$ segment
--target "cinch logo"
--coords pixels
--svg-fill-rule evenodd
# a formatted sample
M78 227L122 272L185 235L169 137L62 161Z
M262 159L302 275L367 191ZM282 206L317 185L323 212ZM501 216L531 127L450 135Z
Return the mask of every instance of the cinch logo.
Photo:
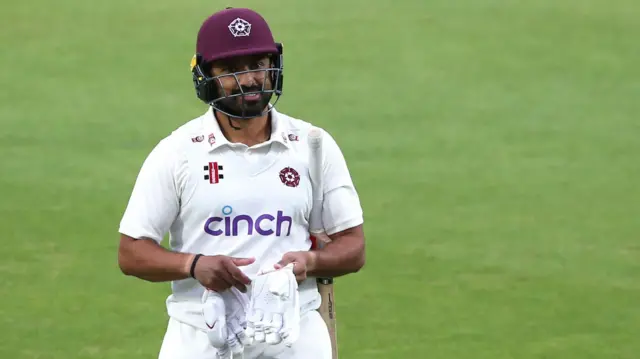
M227 205L222 208L223 217L211 217L206 220L204 227L204 231L208 234L214 236L240 236L239 229L242 223L244 223L243 235L245 234L252 235L254 231L260 235L267 236L275 234L275 236L289 236L292 225L292 218L289 216L285 216L283 211L279 210L275 216L270 214L261 214L255 219L251 216L243 214L232 216L232 207ZM286 234L283 234L283 229L286 229Z

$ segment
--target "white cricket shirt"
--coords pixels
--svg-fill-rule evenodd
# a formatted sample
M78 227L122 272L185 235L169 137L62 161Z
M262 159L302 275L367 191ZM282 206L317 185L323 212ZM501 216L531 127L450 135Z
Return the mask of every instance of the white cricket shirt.
M240 269L250 277L255 276L260 268L273 266L286 252L309 250L311 246L308 223L312 200L312 191L309 175L307 134L312 125L272 110L272 132L269 141L250 147L237 143L230 143L223 135L210 107L205 114L184 124L158 143L143 163L119 227L119 232L134 238L150 238L160 243L165 235L169 233L171 251L256 258L256 262ZM341 150L332 137L323 129L323 221L328 235L362 224L363 214L359 199ZM168 314L178 320L205 329L201 308L201 299L204 289L194 278L171 282L172 293L166 300ZM299 286L302 306L306 309L316 309L321 301L314 278L309 278Z

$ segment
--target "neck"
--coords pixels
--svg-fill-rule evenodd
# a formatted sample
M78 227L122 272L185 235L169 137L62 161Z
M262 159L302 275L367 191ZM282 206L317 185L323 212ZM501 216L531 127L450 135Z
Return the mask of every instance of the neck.
M269 113L255 118L239 120L231 118L231 123L230 125L229 117L224 114L214 111L216 119L223 134L230 143L242 143L250 147L251 146L267 141L270 137L271 133L271 126Z

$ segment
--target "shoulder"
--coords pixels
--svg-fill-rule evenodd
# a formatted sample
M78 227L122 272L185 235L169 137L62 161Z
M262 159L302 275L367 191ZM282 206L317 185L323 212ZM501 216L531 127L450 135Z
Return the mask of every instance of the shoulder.
M192 119L175 129L166 137L163 140L176 149L183 148L190 144L203 142L206 140L205 135L206 128L205 127L205 114Z
M338 146L335 140L328 130L307 120L300 119L280 112L276 112L278 117L279 125L283 130L283 136L295 147L301 145L306 148L308 144L308 133L312 128L316 128L322 132L323 142L323 146L338 147Z
M148 157L148 161L152 160L156 162L160 162L164 167L169 167L178 172L187 163L187 154L188 146L193 146L198 144L198 142L206 142L206 137L204 133L204 115L192 119L176 128L157 142Z
M169 158L174 159L183 158L186 152L189 148L207 141L205 121L206 113L189 120L173 130L162 138L157 142L153 151L161 153Z

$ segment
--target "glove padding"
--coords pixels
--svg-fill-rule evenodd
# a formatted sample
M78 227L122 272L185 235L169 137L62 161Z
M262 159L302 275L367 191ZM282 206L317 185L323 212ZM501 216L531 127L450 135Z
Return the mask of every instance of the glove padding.
M204 320L207 327L207 335L211 344L217 351L217 359L226 359L243 358L244 347L248 342L245 332L247 326L246 313L249 303L247 295L242 293L234 287L221 293L216 292L205 289L202 299Z
M245 332L250 345L255 342L275 345L284 341L286 346L290 347L299 339L300 329L300 307L298 285L293 270L294 263L292 263L280 269L262 272L252 281L251 290L251 297L247 317L247 328Z

